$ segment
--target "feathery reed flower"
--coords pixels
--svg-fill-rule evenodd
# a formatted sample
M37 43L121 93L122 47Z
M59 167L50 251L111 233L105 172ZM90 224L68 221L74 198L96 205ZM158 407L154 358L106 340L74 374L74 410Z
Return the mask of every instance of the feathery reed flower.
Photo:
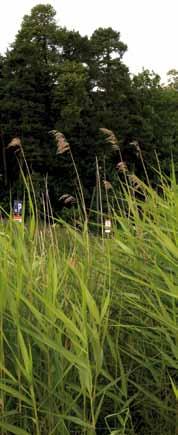
M128 176L131 183L134 189L137 190L140 188L142 183L141 182L138 177L134 174L129 174Z
M100 130L106 137L106 142L111 143L112 147L112 148L114 151L118 151L119 150L119 146L118 141L115 135L111 130L104 128L100 128Z
M135 141L130 142L130 145L134 146L138 152L140 150L140 146L137 140L133 140Z
M62 154L67 151L70 150L70 146L65 137L62 133L56 130L53 130L49 132L55 137L57 145L57 154Z
M103 183L106 190L112 189L112 185L109 181L105 180L103 180Z
M18 137L14 137L10 142L7 147L7 149L13 147L17 147L21 148L22 144L21 143L21 139Z
M59 199L59 201L63 201L65 205L69 204L73 204L77 201L76 200L72 195L68 194L63 194Z
M119 172L124 172L122 173L128 172L127 164L125 162L121 161L117 163L116 168Z
M130 145L134 146L136 150L136 155L138 158L141 152L140 146L137 140L133 140L135 141L130 142Z

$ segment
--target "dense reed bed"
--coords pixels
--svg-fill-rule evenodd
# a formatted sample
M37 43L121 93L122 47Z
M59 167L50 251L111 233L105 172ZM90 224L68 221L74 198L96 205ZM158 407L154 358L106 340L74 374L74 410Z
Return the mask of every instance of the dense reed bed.
M124 435L171 435L178 433L178 324L178 189L173 172L171 181L161 178L159 194L149 186L137 179L132 183L127 175L122 189L124 208L118 212L110 207L112 222L112 232L109 238L102 237L103 231L97 236L92 234L86 222L78 229L58 220L54 225L45 224L39 225L33 214L28 223L17 224L10 219L0 224L0 409L0 434L35 435L101 434Z

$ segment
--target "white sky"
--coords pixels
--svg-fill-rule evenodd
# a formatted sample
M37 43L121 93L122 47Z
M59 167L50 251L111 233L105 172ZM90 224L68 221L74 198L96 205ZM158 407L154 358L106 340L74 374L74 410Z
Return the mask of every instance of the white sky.
M121 33L121 40L128 45L128 51L124 58L125 63L129 66L131 72L136 73L142 70L142 67L152 70L161 75L162 79L165 80L166 72L173 68L178 69L178 0L42 0L0 0L0 52L3 53L11 42L13 42L15 35L20 27L24 14L29 13L31 8L40 3L46 4L49 3L54 7L57 12L57 21L59 25L65 26L69 29L79 30L82 35L86 34L91 35L94 30L99 27L106 27L110 26Z

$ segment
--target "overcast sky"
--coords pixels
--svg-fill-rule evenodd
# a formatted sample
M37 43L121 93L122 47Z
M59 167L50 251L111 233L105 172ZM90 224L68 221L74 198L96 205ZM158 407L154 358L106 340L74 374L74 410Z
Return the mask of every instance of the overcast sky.
M143 66L160 74L163 80L165 80L166 72L173 68L178 69L178 0L50 0L1 0L0 11L0 52L3 53L11 42L13 42L15 35L20 27L23 16L27 13L29 13L31 8L40 3L46 4L51 3L57 12L57 21L59 25L65 26L69 29L79 30L82 35L86 34L91 35L94 30L99 27L106 27L110 26L121 33L121 40L128 45L128 51L124 58L125 62L129 67L131 72L135 73L141 71Z

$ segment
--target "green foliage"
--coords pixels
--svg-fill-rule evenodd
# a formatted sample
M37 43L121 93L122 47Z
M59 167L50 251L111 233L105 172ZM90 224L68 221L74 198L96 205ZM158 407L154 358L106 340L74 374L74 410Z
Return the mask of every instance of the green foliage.
M96 188L96 157L98 160L101 174L115 183L116 175L113 169L121 158L119 154L110 152L111 147L107 147L99 133L99 129L104 127L115 132L118 139L123 161L144 180L143 166L136 150L130 143L138 141L152 184L156 184L157 180L152 168L156 166L155 150L159 158L160 164L165 173L169 173L169 165L172 153L177 174L178 108L177 81L177 73L174 69L169 72L169 86L162 86L158 74L145 70L131 78L129 71L123 60L127 47L121 39L120 33L110 28L100 28L95 30L90 38L74 31L70 31L57 25L55 9L49 4L39 4L33 8L29 14L25 16L13 43L5 55L0 57L0 166L1 182L0 201L7 206L10 188L12 197L22 196L18 157L16 148L7 148L13 137L20 137L25 156L32 178L38 181L36 191L39 201L45 190L45 180L48 179L48 189L54 211L57 216L61 209L58 198L67 191L71 195L76 188L76 180L69 157L57 158L54 144L49 134L51 130L56 129L63 132L70 144L83 186L88 208L93 199L93 195Z
M123 184L123 199L127 214L112 210L112 237L108 239L93 236L81 221L80 231L60 220L53 225L44 224L40 226L34 219L32 201L29 196L32 217L27 225L15 223L11 219L0 223L0 323L1 330L0 351L0 393L1 415L0 423L3 433L69 434L73 432L87 434L106 434L139 435L174 434L177 429L177 372L178 366L177 343L177 225L178 203L177 187L174 171L169 181L160 174L161 196L137 178L137 186L132 184L128 173ZM145 200L136 199L138 192Z
M100 434L145 435L171 435L178 430L177 397L177 372L178 366L177 341L177 226L178 204L176 177L178 161L177 151L178 127L177 71L170 71L168 86L162 86L157 75L146 70L131 79L128 69L123 62L123 56L127 48L120 38L120 33L110 28L96 30L90 38L58 26L55 20L55 12L51 5L38 5L26 16L12 46L0 60L0 142L0 200L2 210L8 211L13 198L23 196L29 220L20 226L9 219L0 223L0 425L2 433L35 434L39 435L81 433L88 435ZM49 132L55 129L65 133L68 152L56 155L56 145ZM112 237L105 240L103 223L105 216L112 218ZM59 199L63 194L75 196L76 204L72 203L61 211L63 204ZM175 163L169 179L171 152ZM152 169L157 165L164 169L165 175ZM20 146L14 146L13 138L20 139ZM60 212L64 220L55 218ZM105 130L108 140L102 135Z

